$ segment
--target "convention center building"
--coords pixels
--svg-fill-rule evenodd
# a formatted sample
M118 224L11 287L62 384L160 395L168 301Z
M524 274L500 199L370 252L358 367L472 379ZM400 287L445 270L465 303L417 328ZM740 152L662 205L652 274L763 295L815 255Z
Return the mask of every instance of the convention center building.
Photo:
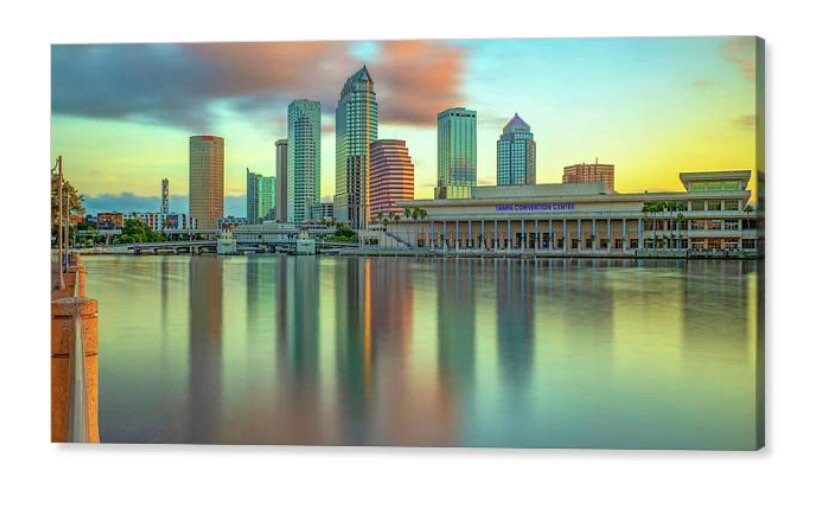
M651 250L755 254L761 250L762 219L754 204L749 204L751 193L747 188L751 175L749 169L679 173L685 191L665 192L622 193L611 191L602 183L575 183L472 187L469 198L449 199L417 199L397 202L401 208L425 210L425 217L415 213L416 219L404 219L381 225L385 246L450 250L514 251L544 251L557 254L627 255Z

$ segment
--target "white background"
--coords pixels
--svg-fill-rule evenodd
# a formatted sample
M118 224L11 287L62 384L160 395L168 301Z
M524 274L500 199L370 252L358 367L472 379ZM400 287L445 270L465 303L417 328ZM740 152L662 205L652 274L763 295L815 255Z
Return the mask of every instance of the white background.
M638 1L496 2L339 0L328 5L315 1L269 2L81 1L67 0L54 5L17 0L5 3L0 15L2 63L0 123L2 234L0 353L0 465L0 500L6 506L34 506L43 501L84 506L240 506L249 504L312 505L488 505L783 506L828 506L826 490L826 334L825 330L828 203L825 198L828 165L826 17L813 2ZM767 187L768 193L767 312L767 448L757 453L359 448L175 446L57 446L49 444L48 275L47 199L49 154L49 44L55 42L102 42L236 40L677 35L738 35L760 35L767 40Z

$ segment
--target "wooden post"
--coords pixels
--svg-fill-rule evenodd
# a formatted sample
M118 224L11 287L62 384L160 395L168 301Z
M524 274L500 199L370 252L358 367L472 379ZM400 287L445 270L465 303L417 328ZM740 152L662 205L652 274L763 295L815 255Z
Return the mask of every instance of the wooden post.
M87 402L85 418L87 425L85 433L89 442L99 443L98 410L98 325L97 319L98 305L97 300L84 297L68 297L52 301L51 308L52 321L51 334L51 434L52 442L72 442L72 427L73 423L71 402L73 378L74 343L75 326L73 316L81 320L80 328L83 341L84 366L83 393Z
M57 198L58 204L58 212L57 216L58 220L57 240L58 246L59 289L64 290L64 280L63 275L64 271L63 260L63 177L62 156L58 156L57 164L58 166L58 194Z

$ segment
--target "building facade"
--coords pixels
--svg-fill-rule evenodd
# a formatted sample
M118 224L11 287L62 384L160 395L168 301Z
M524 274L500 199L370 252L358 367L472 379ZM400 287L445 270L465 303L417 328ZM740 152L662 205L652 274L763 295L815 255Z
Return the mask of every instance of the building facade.
M288 139L281 139L275 142L275 149L276 153L275 160L276 184L276 205L275 220L282 222L287 222L288 194L288 175L287 171L288 163Z
M258 195L258 216L259 222L276 220L275 219L276 176L262 176L259 180Z
M275 206L276 178L264 176L250 171L248 167L246 182L246 216L248 224L258 224L268 220L274 220Z
M98 229L119 229L124 227L124 214L120 212L101 212L96 215L95 223Z
M469 197L471 188L477 185L477 125L476 112L465 108L451 108L438 114L438 163L437 186L434 193L435 199L444 199L465 198Z
M615 168L613 164L599 164L597 158L594 164L581 163L565 167L562 179L563 183L589 183L600 182L604 184L606 192L614 192L614 172Z
M397 238L404 239L409 246L445 250L472 250L491 251L528 250L561 255L628 256L662 252L710 255L728 255L732 253L758 253L763 247L763 217L748 204L751 194L747 187L752 172L746 170L681 173L680 178L686 190L680 192L605 193L605 183L544 184L529 186L476 187L468 199L415 200L399 203L405 207L419 206L427 211L425 220L408 220L390 224L387 229Z
M516 113L514 117L504 126L502 133L497 143L497 186L516 185L534 185L536 181L536 145L529 125Z
M164 213L139 213L132 216L141 221L155 231L197 229L197 221L186 214Z
M287 172L287 202L286 221L299 224L311 219L312 208L320 200L321 156L321 102L312 100L302 99L291 102L288 109Z
M223 216L224 208L224 139L218 136L203 135L190 137L189 156L189 215L194 218L202 228L215 228Z
M377 139L378 127L378 108L373 81L365 65L346 81L342 89L336 110L336 184L334 200L334 214L336 219L345 223L356 229L364 227L370 214L370 205L371 197L369 188L371 167L370 154L370 145Z
M332 221L334 218L334 208L332 202L319 202L314 206L313 213L313 220L321 222Z
M401 215L404 209L396 203L403 200L414 200L414 166L404 140L382 139L371 143L371 170L369 187L371 196L370 211L371 221L375 220L380 212L386 215L393 213Z

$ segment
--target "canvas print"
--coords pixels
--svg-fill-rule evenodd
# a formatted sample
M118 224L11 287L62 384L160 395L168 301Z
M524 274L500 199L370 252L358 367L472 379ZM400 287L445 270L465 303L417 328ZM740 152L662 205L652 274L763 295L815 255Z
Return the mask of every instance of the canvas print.
M764 42L758 37L720 37L260 42L53 45L51 51L51 440L56 442L755 450L764 445Z

